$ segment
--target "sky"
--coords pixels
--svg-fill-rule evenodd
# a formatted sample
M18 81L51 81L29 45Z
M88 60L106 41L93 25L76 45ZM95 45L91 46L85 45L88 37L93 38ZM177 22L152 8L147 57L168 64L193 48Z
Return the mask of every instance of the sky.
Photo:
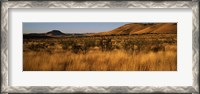
M112 30L125 24L128 24L124 22L66 22L68 23L60 22L46 22L48 23L40 22L24 22L23 25L23 33L44 33L48 32L52 30L59 30L64 33L91 33L104 32Z

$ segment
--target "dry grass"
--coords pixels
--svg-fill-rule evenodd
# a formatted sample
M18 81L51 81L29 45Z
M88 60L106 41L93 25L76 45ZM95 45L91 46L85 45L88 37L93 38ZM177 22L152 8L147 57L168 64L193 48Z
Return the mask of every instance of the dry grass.
M140 35L133 35L129 36L125 35L113 36L107 36L77 37L55 38L45 39L23 39L23 70L26 71L177 71L177 34L142 34Z
M24 60L23 66L23 70L26 71L78 71L176 71L177 69L177 55L176 51L168 51L150 52L146 53L142 52L138 53L127 53L126 51L122 50L116 50L112 51L108 51L106 52L98 51L91 51L85 54L76 54L69 51L67 52L59 53L55 53L51 54L47 52L35 52L31 51L27 52L24 52L23 57L23 62Z

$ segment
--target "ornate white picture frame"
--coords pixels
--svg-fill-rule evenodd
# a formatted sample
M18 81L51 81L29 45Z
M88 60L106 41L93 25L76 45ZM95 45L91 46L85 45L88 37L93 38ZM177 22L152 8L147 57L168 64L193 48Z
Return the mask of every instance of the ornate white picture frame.
M2 80L1 89L1 93L79 93L115 93L167 93L199 93L199 8L198 1L163 1L159 2L147 1L83 1L81 2L75 1L24 1L2 1L1 4L1 72ZM179 9L186 8L190 8L192 11L192 63L192 84L193 82L192 86L9 86L9 60L9 27L9 9L14 9L16 8L128 8L181 8Z

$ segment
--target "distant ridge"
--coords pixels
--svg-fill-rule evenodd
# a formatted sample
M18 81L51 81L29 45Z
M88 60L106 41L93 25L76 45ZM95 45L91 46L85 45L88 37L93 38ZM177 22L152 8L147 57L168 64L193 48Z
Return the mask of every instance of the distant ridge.
M53 30L51 31L50 31L46 33L29 33L23 34L23 38L27 39L36 38L53 38L66 37L70 37L74 36L72 37L77 36L84 36L88 34L74 33L64 33L59 30Z

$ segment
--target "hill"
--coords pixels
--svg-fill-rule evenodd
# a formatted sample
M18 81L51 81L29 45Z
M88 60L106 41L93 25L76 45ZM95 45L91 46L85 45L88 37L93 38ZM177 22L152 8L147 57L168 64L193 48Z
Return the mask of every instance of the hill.
M129 34L129 35L134 34L139 34L154 33L160 34L161 33L165 33L169 34L170 33L175 33L176 35L177 31L177 24L175 23L156 23L154 24L148 23L142 24L144 23L133 23L129 24L126 24L115 29L107 32L101 32L96 35L114 35Z
M61 37L67 35L58 30L53 30L48 32L47 31L46 36L59 37Z

